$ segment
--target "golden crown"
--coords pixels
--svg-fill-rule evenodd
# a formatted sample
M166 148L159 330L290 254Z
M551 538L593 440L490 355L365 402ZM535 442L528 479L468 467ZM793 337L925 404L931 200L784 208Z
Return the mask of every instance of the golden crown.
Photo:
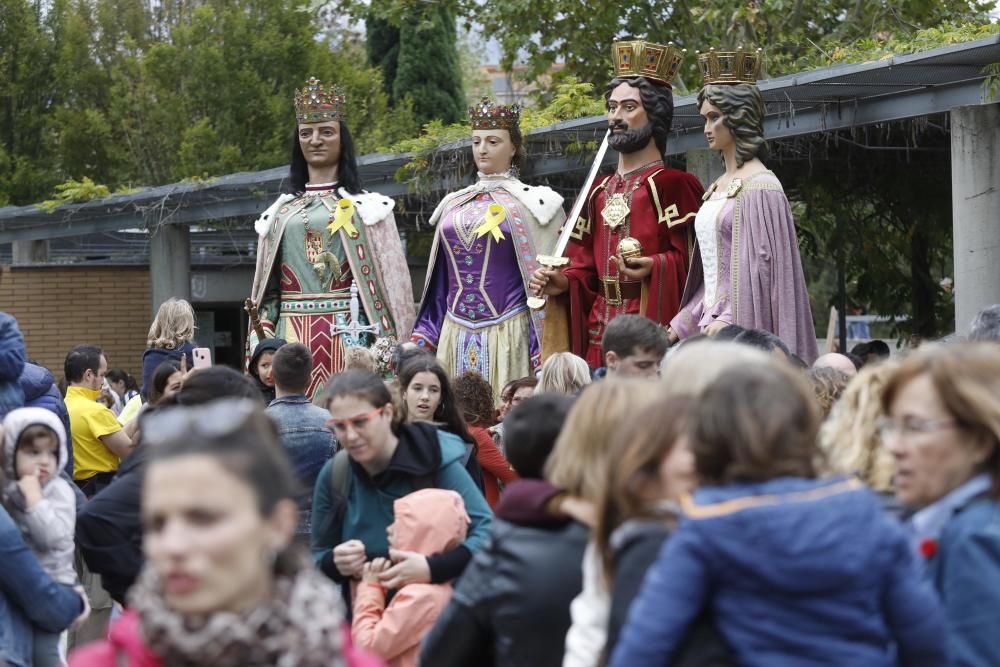
M697 52L697 60L703 79L703 85L731 84L744 83L755 84L758 76L763 59L763 53L761 49L751 50L744 50L741 45L736 51L717 51L710 49L707 53Z
M668 86L677 72L687 50L676 48L672 42L665 45L639 40L614 42L612 48L615 77L645 77Z
M296 90L294 96L294 103L297 122L302 123L317 123L336 120L345 120L346 99L340 87L335 85L325 86L316 78L312 76L301 90Z
M487 97L483 97L475 106L469 107L468 112L473 129L510 129L518 126L522 107L517 104L507 106L496 104Z

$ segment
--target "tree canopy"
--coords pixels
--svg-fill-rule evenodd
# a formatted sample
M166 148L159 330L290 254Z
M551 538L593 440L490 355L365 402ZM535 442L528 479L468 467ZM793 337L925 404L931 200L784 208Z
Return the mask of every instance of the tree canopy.
M485 35L496 38L502 48L502 67L510 72L514 63L525 60L529 66L529 81L558 61L580 80L600 84L610 73L610 47L612 40L631 37L674 43L690 52L676 82L681 92L698 86L694 51L747 45L765 49L767 76L799 71L832 54L836 48L867 39L885 40L946 23L986 22L992 3L984 0L824 0L716 0L710 3L677 0L649 3L599 3L570 0L508 0L504 2L484 2L480 0L441 0L438 4L453 10L456 16L483 27ZM384 0L371 4L366 0L342 0L339 4L355 14L372 11L385 20L399 26L412 0Z
M28 204L45 198L59 182L87 178L108 186L153 185L287 164L294 127L292 94L310 75L343 86L348 99L348 121L362 154L416 133L418 127L406 110L389 115L389 101L379 69L364 65L363 45L349 39L336 44L317 38L318 27L304 0L157 0L55 0L47 6L28 0L5 0L0 25L0 191L0 204Z

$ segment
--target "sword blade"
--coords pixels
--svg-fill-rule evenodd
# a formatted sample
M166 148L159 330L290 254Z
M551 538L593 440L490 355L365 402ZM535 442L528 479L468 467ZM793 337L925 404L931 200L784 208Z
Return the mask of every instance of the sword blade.
M608 138L610 134L610 129L605 135L601 144L596 154L587 177L567 217L552 254L555 258L564 256L569 240L587 200L592 186L595 180L608 148Z

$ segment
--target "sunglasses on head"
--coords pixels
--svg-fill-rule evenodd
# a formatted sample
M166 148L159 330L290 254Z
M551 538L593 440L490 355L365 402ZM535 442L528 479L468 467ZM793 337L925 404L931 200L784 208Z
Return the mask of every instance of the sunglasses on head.
M140 422L143 442L153 444L188 438L216 439L235 433L245 426L254 414L262 412L262 407L256 402L246 399L221 399L202 405L169 407L146 415Z

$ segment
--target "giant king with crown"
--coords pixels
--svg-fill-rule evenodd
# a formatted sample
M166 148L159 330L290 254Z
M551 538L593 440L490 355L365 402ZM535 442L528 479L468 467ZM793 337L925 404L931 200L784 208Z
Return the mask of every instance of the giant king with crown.
M256 269L248 307L260 317L249 333L249 350L254 350L262 335L305 344L312 351L314 366L307 394L311 397L320 392L330 377L343 369L348 346L368 346L376 336L408 338L415 317L410 276L393 215L394 200L362 189L357 167L354 146L346 121L346 100L341 90L312 78L294 96L296 123L290 166L289 193L281 195L254 224L259 237ZM352 284L357 288L356 313L351 310Z
M577 220L566 222L574 227L566 253L571 261L565 269L540 268L531 279L533 289L559 298L550 301L548 309L568 307L569 350L586 359L593 369L603 365L601 341L609 321L622 314L641 314L664 325L678 312L688 266L688 231L700 204L704 188L695 176L664 165L667 137L672 123L673 103L671 83L684 54L674 46L642 41L615 42L612 48L615 73L605 92L609 132L608 145L620 154L614 174L597 178L587 196L586 204Z

